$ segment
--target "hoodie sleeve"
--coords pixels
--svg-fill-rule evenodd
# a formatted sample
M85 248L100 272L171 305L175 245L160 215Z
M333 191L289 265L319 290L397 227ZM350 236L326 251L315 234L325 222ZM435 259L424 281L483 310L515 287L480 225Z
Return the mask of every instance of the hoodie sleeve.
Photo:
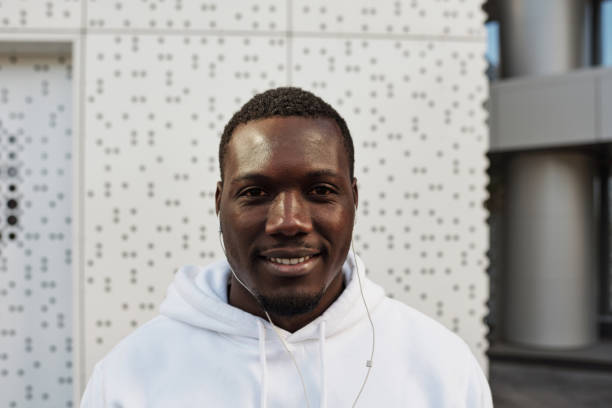
M475 358L471 355L471 366L469 371L469 375L467 387L467 391L465 407L474 408L493 408L492 396L488 382L480 366L477 362Z
M104 380L102 369L99 362L95 367L92 376L91 376L81 400L80 408L106 408Z

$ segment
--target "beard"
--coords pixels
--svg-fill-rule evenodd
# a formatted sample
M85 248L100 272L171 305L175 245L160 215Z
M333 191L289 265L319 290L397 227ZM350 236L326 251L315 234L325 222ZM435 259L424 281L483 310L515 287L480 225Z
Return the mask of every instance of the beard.
M257 298L261 306L268 312L278 316L289 317L304 314L313 311L320 301L324 292L322 289L319 293L313 294L298 294L292 295L270 296L263 294L258 294Z

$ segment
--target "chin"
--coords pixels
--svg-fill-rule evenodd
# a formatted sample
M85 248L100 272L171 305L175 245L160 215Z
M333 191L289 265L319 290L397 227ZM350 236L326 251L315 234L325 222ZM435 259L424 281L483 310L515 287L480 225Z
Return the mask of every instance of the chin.
M292 316L301 315L313 311L319 303L323 295L323 289L320 292L312 294L303 293L274 295L270 295L262 294L258 295L258 300L267 312L271 313L278 316Z

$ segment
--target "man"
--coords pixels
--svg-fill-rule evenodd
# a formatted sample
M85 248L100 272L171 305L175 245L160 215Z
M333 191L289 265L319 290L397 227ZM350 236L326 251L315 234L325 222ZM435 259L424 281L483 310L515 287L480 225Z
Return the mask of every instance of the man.
M358 197L357 184L353 174L353 143L345 121L332 107L311 93L295 88L279 88L254 96L226 125L219 148L221 179L217 184L216 207L226 259L206 267L185 267L179 270L157 317L123 340L97 365L84 395L82 407L370 407L492 407L490 392L484 375L463 341L431 319L401 303L385 297L381 288L365 277L365 265L350 249Z

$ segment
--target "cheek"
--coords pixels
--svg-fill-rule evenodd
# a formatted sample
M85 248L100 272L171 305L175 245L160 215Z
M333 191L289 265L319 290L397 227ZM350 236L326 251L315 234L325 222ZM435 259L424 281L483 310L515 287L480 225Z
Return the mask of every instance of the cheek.
M249 247L248 244L249 241L244 239L244 234L243 234L233 226L231 228L224 226L223 234L223 238L225 246L225 256L232 270L248 285L252 285L253 283L249 272L251 269L248 254Z
M241 211L237 208L237 212L228 214L231 221L226 220L223 224L223 234L227 250L231 256L236 259L240 259L244 256L248 256L249 248L257 232L259 222L257 221L259 218L248 211Z
M328 215L323 219L319 219L320 231L331 244L334 255L343 258L344 256L344 252L347 252L350 247L350 243L352 239L353 219L350 213L340 213L336 212Z

